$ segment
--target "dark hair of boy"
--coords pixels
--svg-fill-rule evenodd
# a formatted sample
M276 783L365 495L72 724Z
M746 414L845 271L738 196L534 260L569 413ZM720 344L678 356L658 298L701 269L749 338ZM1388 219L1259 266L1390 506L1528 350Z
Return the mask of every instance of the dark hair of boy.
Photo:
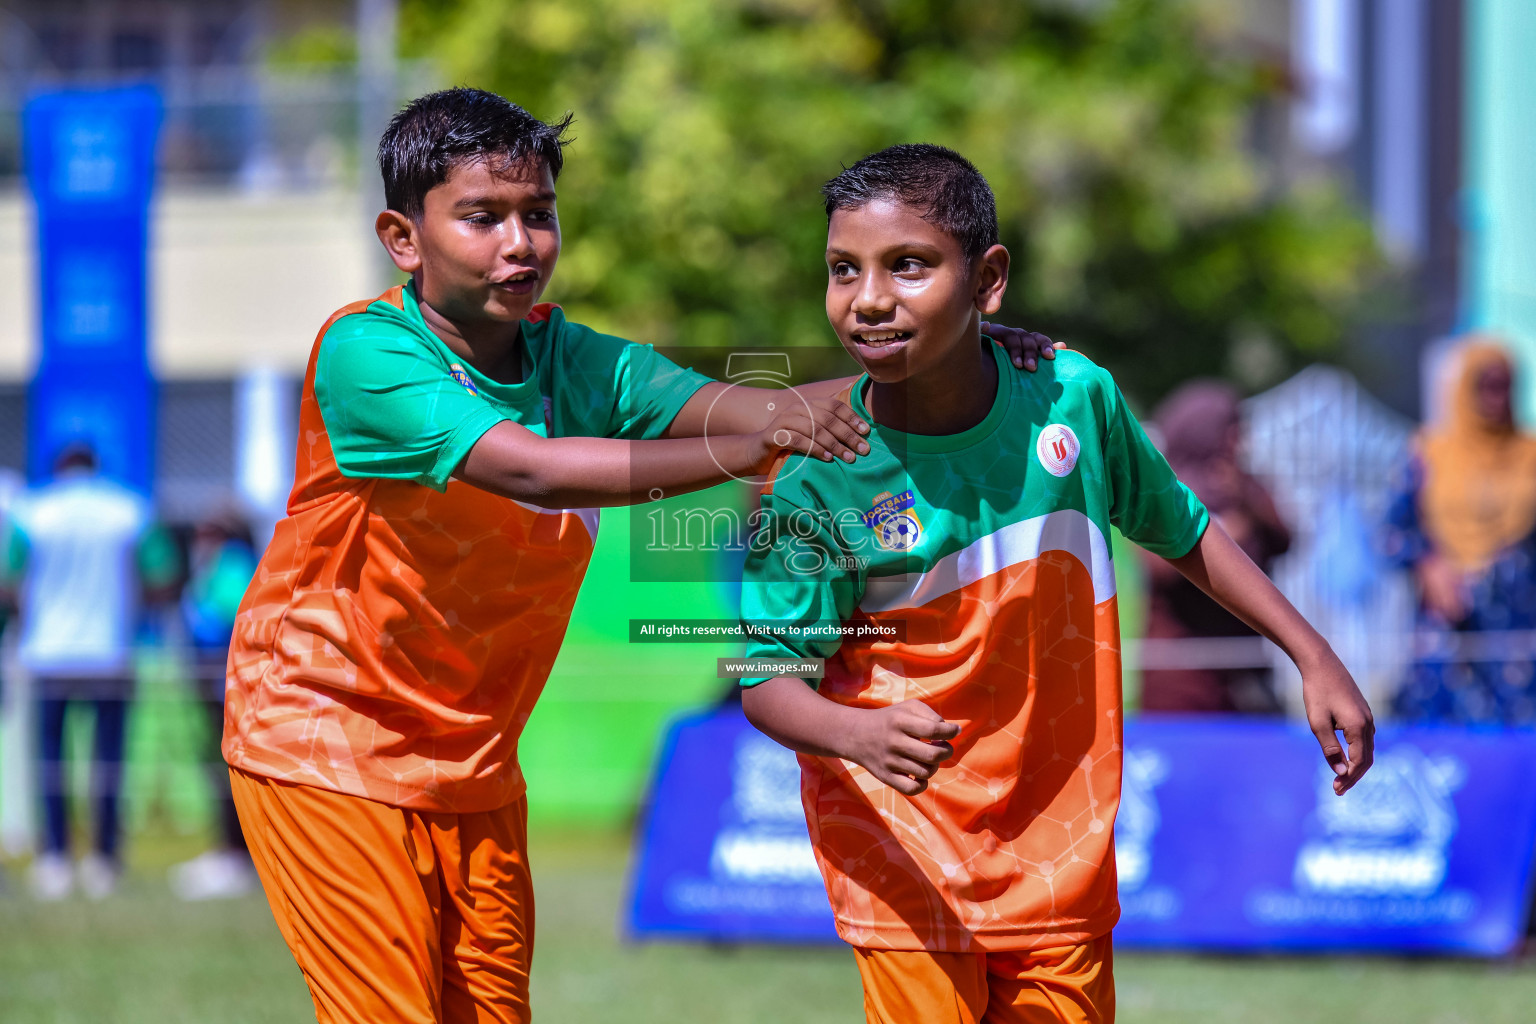
M563 148L573 116L569 114L552 124L538 120L521 107L493 93L474 88L455 88L431 93L414 100L394 116L379 141L378 160L383 179L387 207L415 220L422 215L425 193L446 180L454 168L464 162L482 159L494 161L493 170L510 169L530 159L541 161L557 180L563 165Z
M974 165L953 150L932 144L903 144L892 146L859 160L822 186L828 220L836 210L856 209L876 200L893 200L919 211L923 218L958 240L967 261L973 261L998 242L996 206L992 189Z

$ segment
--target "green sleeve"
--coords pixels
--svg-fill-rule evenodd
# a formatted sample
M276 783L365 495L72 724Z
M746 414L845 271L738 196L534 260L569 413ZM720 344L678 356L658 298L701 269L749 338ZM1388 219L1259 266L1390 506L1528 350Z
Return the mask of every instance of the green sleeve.
M314 390L339 469L346 477L405 479L443 491L452 473L483 434L506 416L456 382L437 353L407 329L366 313L344 317L331 327L322 341L316 365Z
M182 571L182 561L180 551L172 534L163 525L155 524L149 527L139 541L136 552L136 561L141 582L145 587L153 589L165 587L175 583Z
M744 570L742 590L742 620L755 637L747 643L746 658L806 659L831 657L842 645L841 636L815 632L816 626L839 626L852 618L859 584L852 570L839 567L856 564L847 545L840 543L837 528L826 510L808 508L773 493L763 497L758 531L753 535ZM751 686L765 681L766 677L741 679L741 686Z
M24 574L30 551L30 546L26 536L19 525L10 519L0 522L0 531L3 531L3 565L0 565L0 585L15 585Z
M597 332L590 328L564 320L563 312L557 310L552 316L553 342L562 370L544 391L551 397L556 425L562 434L632 439L652 439L660 437L692 395L711 379L690 369L680 367L651 347Z
M1127 538L1160 557L1177 558L1189 553L1201 538L1208 524L1208 514L1202 502L1179 480L1127 406L1118 386L1103 372L1107 420L1105 462L1111 489L1110 519Z

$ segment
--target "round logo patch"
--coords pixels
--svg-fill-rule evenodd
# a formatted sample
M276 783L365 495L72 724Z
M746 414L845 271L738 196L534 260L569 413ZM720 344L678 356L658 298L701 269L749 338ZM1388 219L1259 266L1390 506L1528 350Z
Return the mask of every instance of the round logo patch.
M879 541L885 549L895 552L910 551L920 538L922 533L922 527L916 516L909 512L897 512L885 516L880 522L878 530Z
M1063 424L1049 424L1041 432L1037 441L1037 456L1044 467L1054 476L1064 477L1071 473L1077 462L1080 450L1079 440L1071 429Z

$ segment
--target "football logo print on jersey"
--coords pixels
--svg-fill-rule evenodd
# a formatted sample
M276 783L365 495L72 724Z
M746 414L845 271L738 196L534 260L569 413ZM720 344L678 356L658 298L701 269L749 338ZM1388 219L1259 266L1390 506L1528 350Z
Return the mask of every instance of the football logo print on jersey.
M888 491L876 496L869 512L863 514L864 523L875 531L879 543L887 550L895 552L905 552L911 550L921 538L923 528L921 522L912 510L915 504L913 492L909 490L895 496Z
M880 543L888 550L896 552L904 552L910 550L921 537L922 527L916 516L908 512L889 515L881 523L879 530Z
M474 383L461 364L455 362L450 365L450 376L471 395L478 396L478 391Z
M1077 462L1080 450L1080 443L1074 432L1065 424L1049 424L1041 432L1037 441L1037 456L1042 465L1054 476L1064 477L1071 473Z

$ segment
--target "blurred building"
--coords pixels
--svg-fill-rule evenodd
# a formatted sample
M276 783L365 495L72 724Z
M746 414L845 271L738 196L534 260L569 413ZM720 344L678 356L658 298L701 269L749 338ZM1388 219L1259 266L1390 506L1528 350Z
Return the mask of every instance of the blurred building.
M26 382L38 358L32 214L22 169L21 112L28 96L47 89L148 81L157 84L164 101L151 246L150 359L161 385L156 497L169 519L191 521L240 490L261 505L292 456L270 457L285 440L264 435L293 400L316 330L334 308L384 287L360 171L360 125L381 116L352 52L331 64L284 60L281 41L318 29L351 40L360 19L382 13L388 30L392 4L343 0L0 0L0 444L0 466L21 469L25 462ZM395 92L431 87L431 71L423 66L391 64L384 110L391 109Z
M193 515L203 496L229 487L241 468L225 442L247 435L233 423L238 379L253 371L292 379L301 371L315 330L330 310L381 287L386 278L369 224L377 189L363 138L372 137L397 98L437 85L430 67L394 61L394 0L0 0L0 239L0 411L0 466L20 465L23 386L37 357L29 206L21 178L19 113L28 94L52 87L148 79L160 85L166 109L160 152L160 193L153 215L151 358L162 388L161 497L172 516ZM1235 44L1260 57L1289 86L1288 99L1254 110L1251 138L1278 182L1322 175L1344 181L1369 211L1398 284L1382 311L1358 332L1345 362L1376 396L1409 417L1420 412L1421 357L1438 338L1470 326L1508 333L1528 356L1536 355L1536 224L1536 189L1529 187L1536 137L1523 127L1523 101L1532 89L1525 54L1536 42L1536 5L1524 0L1236 0L1220 6ZM293 54L292 39L319 33L342 41L329 55Z
M1293 72L1297 91L1290 122L1301 174L1320 169L1341 174L1372 218L1379 244L1396 278L1384 308L1356 334L1347 362L1377 395L1402 412L1416 417L1421 405L1420 352L1466 321L1463 268L1469 258L1462 206L1467 174L1466 141L1470 20L1479 8L1522 5L1515 0L1292 0Z

